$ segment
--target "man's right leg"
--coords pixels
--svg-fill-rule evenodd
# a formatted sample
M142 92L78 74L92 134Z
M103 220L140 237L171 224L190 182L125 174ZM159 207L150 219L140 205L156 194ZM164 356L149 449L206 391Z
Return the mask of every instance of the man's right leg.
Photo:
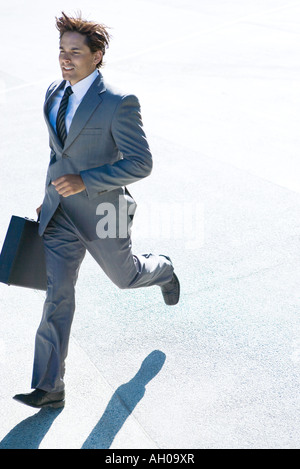
M75 309L75 287L80 266L85 254L85 249L74 232L72 226L59 206L44 234L44 241L48 281L47 294L42 319L36 335L34 363L32 381L32 388L54 393L64 391L64 384L65 360L67 356L70 332Z

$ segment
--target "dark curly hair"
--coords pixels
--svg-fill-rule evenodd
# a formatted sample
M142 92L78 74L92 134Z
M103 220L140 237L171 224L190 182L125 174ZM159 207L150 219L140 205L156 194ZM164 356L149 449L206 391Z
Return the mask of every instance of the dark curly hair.
M106 50L109 46L110 36L107 31L107 27L105 25L83 19L80 11L76 17L71 17L67 16L63 11L62 16L58 18L56 16L56 26L60 34L60 40L64 33L71 31L77 32L85 36L86 36L86 43L90 49L92 53L94 53L101 49L104 56ZM103 63L103 59L97 64L97 68L101 67Z

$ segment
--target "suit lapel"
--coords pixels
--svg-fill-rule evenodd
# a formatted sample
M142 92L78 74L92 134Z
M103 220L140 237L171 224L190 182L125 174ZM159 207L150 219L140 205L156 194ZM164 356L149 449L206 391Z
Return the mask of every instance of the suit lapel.
M106 91L101 72L95 80L87 92L79 106L73 118L67 138L65 142L64 150L66 150L73 142L84 127L97 107L98 107L102 100L101 94Z
M53 96L56 92L57 91L65 86L65 80L61 80L54 82L50 87L48 91L44 105L44 116L51 136L51 140L55 142L55 145L59 147L61 150L62 146L62 145L56 133L49 120L49 104Z

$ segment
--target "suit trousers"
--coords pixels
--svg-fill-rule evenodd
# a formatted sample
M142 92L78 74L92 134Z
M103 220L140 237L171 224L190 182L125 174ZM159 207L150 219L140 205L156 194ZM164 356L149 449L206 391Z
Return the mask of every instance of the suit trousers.
M130 234L125 238L109 238L87 241L79 232L60 204L47 227L43 236L47 270L47 293L41 322L36 333L34 363L31 388L38 388L50 392L61 392L64 388L65 360L67 356L69 340L72 322L75 310L75 287L80 267L87 250L93 257L109 278L121 289L137 288L164 284L171 280L173 273L173 266L167 257L152 254L140 255L132 255Z

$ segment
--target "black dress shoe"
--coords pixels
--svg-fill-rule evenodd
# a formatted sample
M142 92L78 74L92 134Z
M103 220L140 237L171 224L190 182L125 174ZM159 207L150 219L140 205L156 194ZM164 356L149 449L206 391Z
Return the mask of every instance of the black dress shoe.
M171 281L161 286L161 288L164 300L167 305L175 305L179 302L180 292L180 284L178 279L174 272Z
M44 391L39 389L35 389L32 393L26 394L18 394L12 398L24 404L35 408L39 408L50 407L55 409L64 407L65 403L65 391L53 393Z

